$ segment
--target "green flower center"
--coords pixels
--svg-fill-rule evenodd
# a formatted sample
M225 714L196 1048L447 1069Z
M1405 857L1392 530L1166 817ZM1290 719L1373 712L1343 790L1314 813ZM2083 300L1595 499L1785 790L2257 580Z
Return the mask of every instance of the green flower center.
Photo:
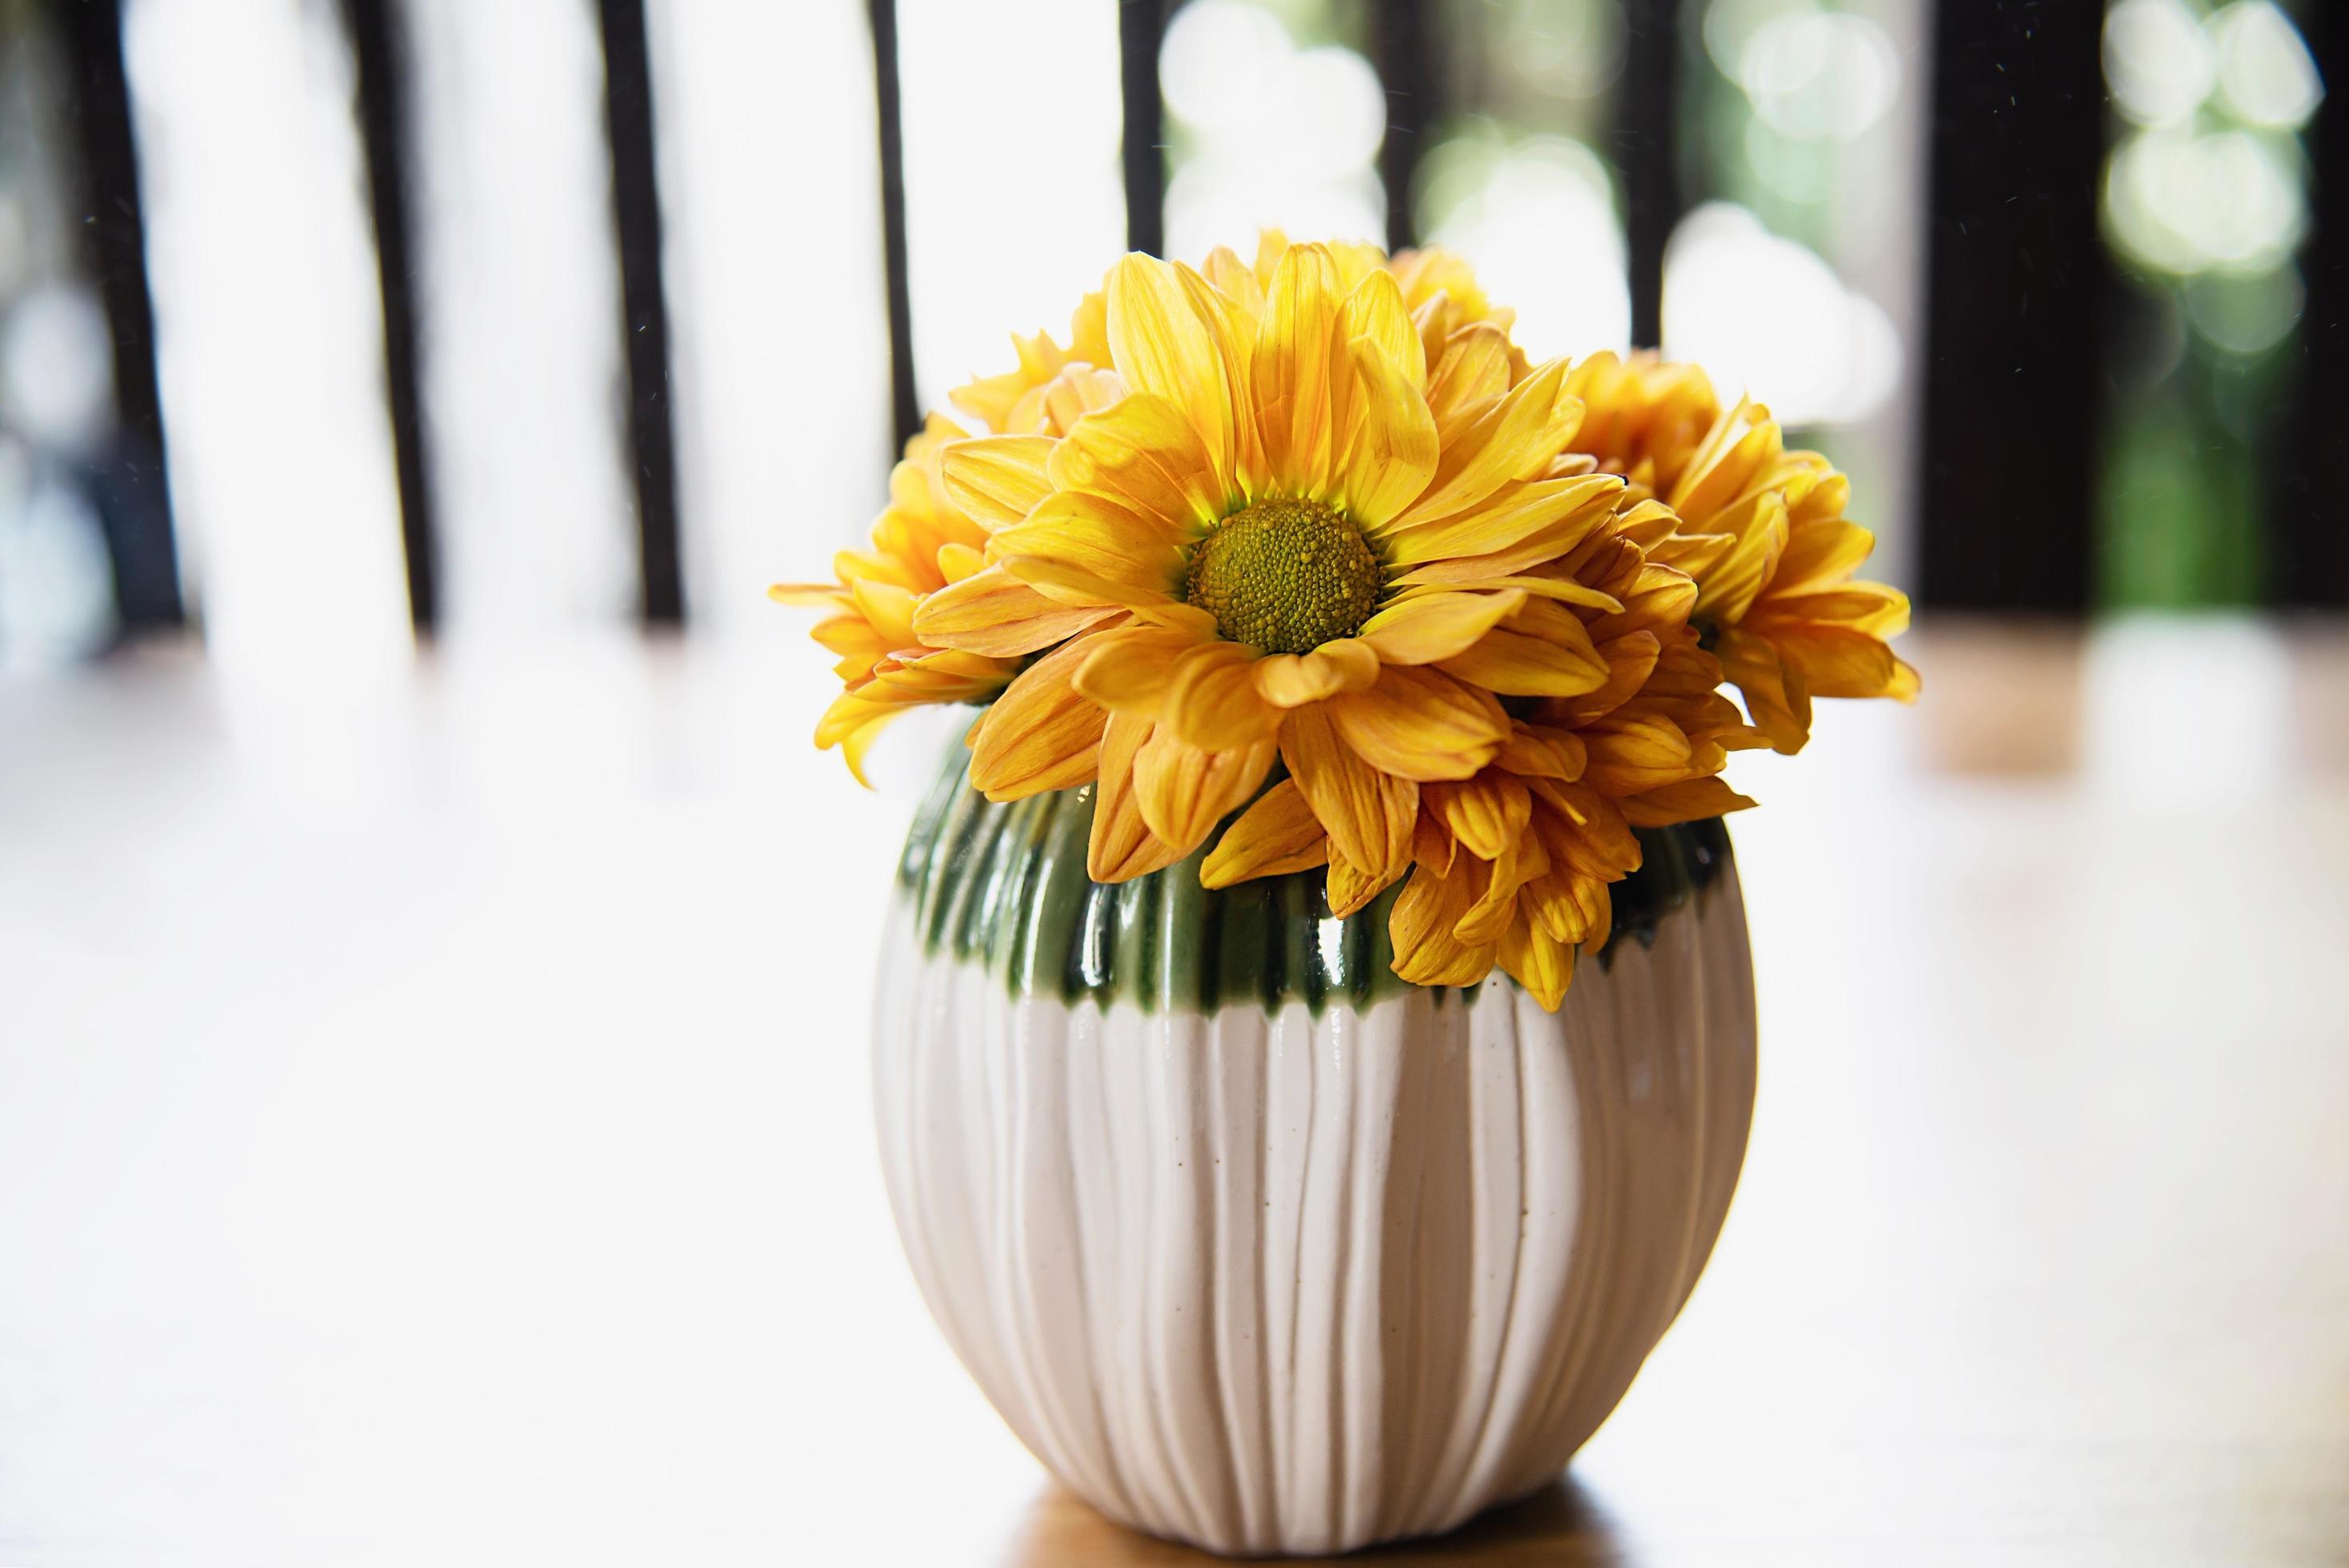
M1379 562L1357 529L1331 507L1309 500L1275 500L1257 503L1225 521L1196 546L1188 570L1185 598L1213 614L1222 637L1271 654L1300 654L1358 632L1375 608L1382 580Z

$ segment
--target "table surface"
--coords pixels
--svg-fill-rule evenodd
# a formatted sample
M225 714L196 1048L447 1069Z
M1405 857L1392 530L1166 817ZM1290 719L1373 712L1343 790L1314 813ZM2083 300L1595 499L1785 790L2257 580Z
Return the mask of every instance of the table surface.
M870 796L803 745L822 693L802 649L781 638L738 647L452 648L397 670L229 669L171 649L0 687L0 1563L1174 1563L1196 1555L1115 1530L1054 1487L992 1415L931 1327L897 1252L871 1149L863 998L891 859L939 730L898 738ZM1412 1563L2349 1564L2349 666L2340 639L2232 624L2136 624L2078 639L1947 626L1919 638L1927 706L1825 705L1811 753L1743 769L1765 808L1735 824L1754 926L1764 1067L1744 1183L1709 1272L1619 1411L1554 1487L1453 1537L1386 1553Z

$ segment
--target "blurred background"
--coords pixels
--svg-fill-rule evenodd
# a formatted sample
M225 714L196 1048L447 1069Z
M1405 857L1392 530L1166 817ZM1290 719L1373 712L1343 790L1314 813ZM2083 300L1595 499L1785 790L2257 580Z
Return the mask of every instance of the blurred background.
M490 1560L1105 1561L1125 1549L1063 1511L931 1335L890 1238L864 1115L863 1000L895 841L952 718L892 734L867 796L806 743L830 677L767 583L817 576L878 511L895 444L960 381L1009 364L1009 333L1051 329L1128 246L1191 259L1263 227L1465 252L1537 356L1654 344L1754 394L1847 470L1883 575L1916 595L1922 706L1826 705L1805 758L1739 759L1767 1069L1748 1180L1705 1287L1550 1513L1602 1542L1588 1561L2349 1562L2348 1034L2333 975L2349 933L2348 108L2327 96L2349 19L2316 0L0 0L0 1562Z

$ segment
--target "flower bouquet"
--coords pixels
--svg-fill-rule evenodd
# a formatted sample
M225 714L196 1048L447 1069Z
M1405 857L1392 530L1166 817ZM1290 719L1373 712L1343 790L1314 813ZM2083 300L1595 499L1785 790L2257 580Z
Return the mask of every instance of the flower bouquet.
M1129 254L1076 309L1067 341L1017 338L1017 366L968 386L907 445L868 552L842 552L832 583L778 586L776 598L829 612L814 629L845 684L816 731L856 772L876 732L915 704L983 704L916 820L901 860L875 1015L875 1092L884 1164L905 1249L941 1329L1005 1419L1059 1479L1119 1522L1226 1553L1323 1553L1441 1531L1546 1482L1607 1415L1688 1294L1718 1232L1743 1156L1754 1072L1751 964L1725 815L1753 805L1721 777L1734 750L1804 746L1814 696L1914 696L1917 676L1886 645L1909 615L1898 591L1852 578L1873 539L1844 516L1847 482L1748 399L1724 406L1702 371L1641 355L1532 363L1461 258L1264 237L1253 263L1219 249L1198 268Z

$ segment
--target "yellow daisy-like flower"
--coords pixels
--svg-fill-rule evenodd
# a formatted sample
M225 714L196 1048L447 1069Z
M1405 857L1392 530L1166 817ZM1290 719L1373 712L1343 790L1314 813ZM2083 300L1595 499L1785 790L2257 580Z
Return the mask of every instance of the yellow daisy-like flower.
M891 472L889 503L874 524L870 551L842 550L833 557L834 583L776 584L768 593L778 603L833 612L812 629L813 639L838 656L834 668L845 687L819 720L814 739L820 748L839 747L853 775L864 783L863 758L884 727L915 704L985 701L1009 684L1019 670L1018 660L924 646L914 629L915 614L925 598L982 571L986 533L947 499L940 469L941 450L969 433L935 415ZM1100 618L1054 605L1030 593L1019 604L1039 627L1066 637Z
M1096 881L1120 881L1180 860L1261 788L1277 758L1329 840L1333 904L1355 909L1408 870L1423 786L1467 779L1495 758L1512 733L1501 698L1587 693L1608 678L1569 608L1589 592L1564 578L1531 574L1604 528L1622 485L1614 476L1550 471L1580 412L1558 360L1510 385L1506 338L1485 327L1438 337L1440 301L1415 319L1392 273L1369 266L1352 285L1330 247L1282 247L1265 283L1227 251L1209 257L1205 272L1131 255L1111 275L1105 299L1112 362L1129 395L1074 422L1062 441L1008 435L956 443L943 457L948 494L992 531L988 568L924 603L915 624L926 643L1009 657L1048 647L1045 627L1009 627L997 596L1018 583L1102 624L1024 671L973 736L973 783L999 800L1100 778L1089 868ZM1560 639L1582 656L1559 662Z
M1813 696L1915 698L1919 676L1887 645L1909 624L1909 600L1890 586L1853 578L1873 548L1873 533L1844 518L1849 481L1819 453L1785 449L1782 429L1765 407L1747 399L1723 409L1702 371L1640 355L1625 363L1605 355L1585 364L1573 389L1588 408L1573 445L1666 503L1677 518L1676 539L1651 542L1652 554L1694 575L1701 591L1693 617L1744 697L1752 721L1781 753L1797 752L1808 739Z
M1467 986L1483 979L1496 964L1553 1010L1570 984L1577 946L1602 947L1612 925L1609 885L1640 868L1642 851L1631 830L1713 817L1753 804L1717 778L1730 750L1762 743L1717 690L1723 672L1687 624L1698 591L1687 574L1649 561L1633 536L1662 510L1649 501L1592 531L1579 546L1526 574L1557 583L1559 593L1538 600L1559 613L1525 629L1526 664L1578 672L1555 694L1511 702L1511 732L1487 766L1461 780L1422 784L1413 837L1413 868L1390 918L1397 974L1419 985ZM1319 836L1313 809L1291 781L1282 780L1234 821L1203 867L1203 882L1213 888L1310 864ZM1330 861L1330 902L1337 906L1357 879L1340 861Z

